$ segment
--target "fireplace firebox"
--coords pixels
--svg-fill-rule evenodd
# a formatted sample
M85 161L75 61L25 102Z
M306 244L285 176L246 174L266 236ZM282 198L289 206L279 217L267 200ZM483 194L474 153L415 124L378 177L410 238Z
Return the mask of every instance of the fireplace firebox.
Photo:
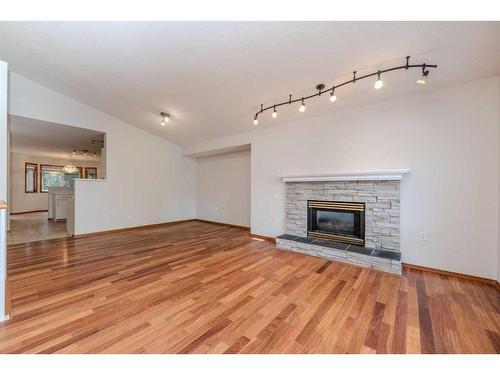
M307 221L308 237L320 238L333 240L341 242L363 246L365 245L365 203L332 201L324 201L308 200L308 210Z

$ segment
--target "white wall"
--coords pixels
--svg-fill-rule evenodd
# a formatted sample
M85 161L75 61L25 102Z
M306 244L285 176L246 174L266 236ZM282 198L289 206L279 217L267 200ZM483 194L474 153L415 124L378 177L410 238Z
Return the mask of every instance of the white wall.
M0 201L8 202L8 188L7 184L8 166L8 140L7 119L8 75L7 64L0 60ZM6 210L0 210L0 321L4 320L6 316L5 305L6 280L7 276L6 267L7 216Z
M498 190L499 198L499 207L498 216L499 214L498 221L498 249L497 260L498 264L497 273L497 281L500 282L500 160L499 163L499 186ZM499 100L498 104L499 120L498 124L499 128L499 144L500 142L500 86L499 84L499 89L498 100ZM499 157L500 159L500 154Z
M8 187L7 183L8 165L8 137L7 122L8 86L7 63L0 61L0 200L7 202L8 198Z
M253 233L270 236L284 233L285 185L277 176L286 173L352 171L403 168L412 169L401 184L401 233L403 262L435 268L496 279L498 270L499 192L499 76L453 87L355 109L266 129L262 120L261 130L205 142L183 149L186 155L239 144L251 143L251 229ZM418 234L422 231L428 232L428 241L418 241Z
M195 194L196 175L195 160L181 155L180 147L174 144L47 88L11 72L9 91L9 110L10 114L100 131L106 133L106 180L80 181L75 182L75 234L79 234L100 231L186 219L195 218L196 202Z
M16 213L48 209L48 200L47 193L40 192L39 179L38 182L37 193L25 193L25 163L31 163L38 164L38 172L40 172L41 164L54 165L63 165L71 164L78 167L93 167L97 168L98 178L101 178L101 167L99 159L93 160L76 160L44 157L42 156L11 152L9 161L10 167L9 189L10 199L9 203L10 207L10 213Z
M197 218L207 220L250 227L250 151L243 151L218 155L203 157L197 159Z

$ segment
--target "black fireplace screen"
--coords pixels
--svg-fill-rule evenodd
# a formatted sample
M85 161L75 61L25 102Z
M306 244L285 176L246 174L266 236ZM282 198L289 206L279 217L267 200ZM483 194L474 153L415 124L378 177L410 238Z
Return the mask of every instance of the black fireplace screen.
M308 201L308 236L313 237L325 238L352 244L364 245L365 233L364 227L365 221L365 210L364 203L360 203L331 201Z

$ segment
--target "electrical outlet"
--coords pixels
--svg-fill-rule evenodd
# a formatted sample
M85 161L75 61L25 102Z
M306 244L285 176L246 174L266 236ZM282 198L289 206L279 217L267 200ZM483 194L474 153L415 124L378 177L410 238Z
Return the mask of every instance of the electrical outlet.
M278 193L274 193L274 198L276 201L279 197L279 194Z
M425 232L420 232L419 235L419 240L423 241L427 241L428 237L427 238L427 233Z
M273 219L275 225L276 224L278 223L278 216L274 216L274 221Z
M219 210L219 207L218 206L214 206L214 210L217 211Z

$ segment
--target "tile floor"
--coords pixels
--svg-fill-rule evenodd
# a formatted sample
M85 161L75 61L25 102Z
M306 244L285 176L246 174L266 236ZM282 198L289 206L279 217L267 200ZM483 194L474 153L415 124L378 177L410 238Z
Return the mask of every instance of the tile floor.
M38 213L12 214L10 217L10 230L7 240L8 244L14 244L30 242L49 239L67 237L66 226L66 221L60 221L55 224L52 220L48 220L48 212L36 212Z

